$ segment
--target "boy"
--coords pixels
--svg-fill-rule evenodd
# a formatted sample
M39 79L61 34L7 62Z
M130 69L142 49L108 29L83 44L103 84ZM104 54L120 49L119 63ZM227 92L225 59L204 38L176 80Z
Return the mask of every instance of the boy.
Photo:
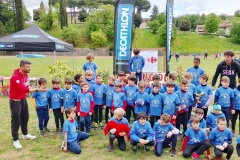
M62 150L66 152L68 148L71 152L72 152L76 154L80 154L81 153L81 149L79 143L79 142L84 140L88 138L89 138L89 133L81 132L79 132L77 131L78 125L75 119L76 115L76 111L75 108L69 107L71 108L67 108L66 113L67 117L68 117L65 121L63 126L63 130L64 142L62 145Z
M145 65L145 61L143 57L140 54L139 56L140 50L138 49L134 49L133 52L134 56L130 59L129 63L130 69L131 74L136 76L136 79L135 84L137 84L137 82L142 80L142 69L143 69Z
M226 123L227 123L225 118L221 117L219 117L217 121L217 127L213 129L210 133L209 137L210 141L213 145L214 147L214 151L216 155L216 159L219 160L223 159L221 158L223 153L227 153L226 160L230 160L231 157L234 149L233 145L231 144L232 142L232 134L230 130L231 129L226 128Z
M185 133L185 137L182 146L183 156L186 158L191 157L195 160L198 160L199 155L200 155L205 151L207 150L209 159L210 159L210 153L208 149L212 146L211 145L207 140L208 139L206 134L204 130L203 129L199 127L200 121L201 120L197 117L191 117L190 121L191 121L192 126L188 128L186 132Z
M62 97L63 95L63 101L64 111L66 111L66 109L70 107L74 107L74 109L76 105L77 93L72 87L72 80L70 78L66 78L65 83L66 88L64 89L63 90Z
M95 122L94 127L95 129L99 126L98 125L103 129L102 117L102 113L103 107L105 104L104 100L105 88L106 87L105 84L102 83L102 76L98 74L96 77L96 82L92 87L92 89L94 96L93 95L94 101L94 116Z
M146 114L144 113L139 113L137 116L137 121L134 122L130 131L130 135L131 141L130 139L130 144L133 145L133 152L137 152L138 151L138 147L137 145L138 143L143 144L146 152L149 152L150 149L151 148L149 147L154 145L154 141L153 140L154 134L150 124L147 120L146 122Z
M111 111L112 102L113 94L115 89L114 84L116 79L115 76L111 75L113 76L109 76L108 79L108 86L107 84L106 89L104 97L107 100L104 100L106 103L104 107L105 111L105 121L107 124L109 117L109 113L110 113L112 118L113 114Z
M188 91L188 81L184 80L182 80L180 86L181 90L176 91L176 95L177 94L179 98L181 103L179 108L178 110L178 114L176 120L176 127L179 131L180 130L180 126L182 123L183 127L183 132L184 134L187 129L188 114L191 114L189 113L188 113L190 105L191 107L194 101L192 94L189 92Z
M89 87L88 91L92 92L92 87L96 82L92 79L93 75L93 72L89 70L88 69L85 73L85 78L84 82L87 82L89 86Z
M192 79L191 83L195 85L197 87L199 84L199 80L200 76L204 74L204 70L203 69L199 67L200 63L200 59L198 58L194 58L194 66L189 68L188 68L186 72L188 72L192 73Z
M120 82L122 83L122 90L124 93L126 85L124 85L124 83L123 79L127 77L125 77L125 72L121 71L120 70L117 74L118 78L115 82L115 83Z
M209 127L210 131L214 128L217 127L217 120L220 116L221 117L225 118L225 116L221 111L221 106L219 104L215 104L214 103L212 112L209 113L206 119L207 127L208 129Z
M149 110L150 120L151 127L153 127L155 122L159 119L160 119L160 115L162 114L162 94L159 92L160 88L160 84L157 82L155 82L152 84L153 88L153 92L148 95L148 102L150 106Z
M49 107L49 111L52 112L52 110L55 118L56 132L57 133L61 133L62 131L64 121L63 114L63 104L62 89L60 87L60 80L56 78L52 80L52 87L48 92L47 94ZM61 128L60 130L59 123L59 119L60 121Z
M144 79L144 92L147 92L145 93L150 94L150 79L146 77Z
M211 86L210 88L207 84L208 79L208 75L204 74L203 74L201 75L199 80L200 84L201 85L197 86L197 93L202 93L200 97L199 96L199 101L197 103L197 108L202 108L204 111L204 118L205 120L208 112L208 107L213 97Z
M179 90L181 90L179 86L176 82L177 77L176 73L170 73L169 76L169 81L171 81L175 83L174 93L175 92ZM161 93L165 93L167 90L167 88L166 83L162 86L164 87L161 87L160 91Z
M126 86L125 91L127 99L126 117L126 118L130 124L131 110L134 116L134 120L136 119L134 111L135 104L134 103L134 95L138 90L137 86L135 85L136 77L133 75L131 75L127 77L128 81L128 85Z
M155 82L160 83L160 78L159 74L154 74L152 78L153 82L152 84ZM153 92L153 86L151 84L149 91L150 89L149 93L150 92L149 94Z
M160 120L154 124L153 130L155 137L154 135L155 145L155 152L156 156L161 156L163 151L163 148L168 147L169 147L170 142L172 146L172 149L170 153L171 156L175 156L176 152L177 136L179 132L179 130L173 127L173 126L170 122L170 116L167 114L163 114L162 116L161 114Z
M126 97L125 93L121 92L122 84L121 82L117 82L115 85L115 92L113 92L112 99L111 112L113 113L114 110L118 108L122 108L125 112L126 110L126 106L127 102L126 101Z
M91 72L92 70L92 79L90 80L95 80L95 79L97 72L98 67L97 66L94 62L92 62L94 58L93 54L89 53L88 53L86 57L86 58L88 62L86 62L83 66L84 73L86 74L86 71L90 70Z
M82 92L78 93L77 98L77 113L79 117L80 115L80 129L83 133L85 126L85 131L88 133L90 133L91 122L91 118L90 116L92 115L94 107L94 102L92 94L88 92L88 88L89 86L87 82L81 82Z
M74 77L75 83L73 83L72 87L78 94L81 90L81 86L80 85L83 81L83 79L82 74L76 74Z
M174 92L175 83L172 81L168 81L166 84L167 92L166 92L162 95L163 109L163 113L168 114L171 116L171 122L173 125L177 122L175 122L177 113L178 111L178 109L181 103L179 98L177 94L175 93Z
M240 78L238 81L238 87L233 90L234 96L234 101L233 99L234 104L233 104L235 107L235 113L233 114L232 121L232 132L234 136L235 132L236 121L238 117L238 114L240 118ZM240 135L240 130L239 133Z
M47 91L43 92L35 92L32 94L32 98L35 98L36 110L38 118L40 132L39 133L40 136L43 136L44 134L44 132L50 132L50 131L47 127L47 126L49 119L48 102L47 95ZM39 78L38 83L39 87L46 89L47 82L46 79L42 78Z
M145 113L146 115L147 109L147 99L148 95L145 91L144 93L144 82L142 81L141 80L138 84L138 93L137 91L134 95L135 109L134 107L135 116L136 118L138 114L141 113Z
M228 127L229 125L230 109L230 105L232 104L234 97L234 95L232 89L228 87L230 82L230 80L227 76L223 76L221 79L221 86L216 90L215 95L214 103L219 103L220 106L221 104L221 109L226 118L227 124ZM231 111L233 115L235 111L235 109L234 104L232 109Z
M199 108L198 107L195 111L195 117L197 117L201 120L200 121L199 127L203 129L205 132L209 132L210 130L211 129L207 128L207 124L203 117L204 116L204 112L203 109ZM188 129L191 125L192 126L190 121L189 119L187 126Z
M121 151L125 151L126 149L126 145L124 137L125 136L128 134L125 132L124 131L119 133L119 135L117 135L116 131L118 130L115 128L111 128L109 131L110 135L109 133L109 139L110 143L108 148L108 152L109 151L111 152L113 149L113 143L115 138L117 138L118 142L118 146ZM116 122L118 126L123 125L123 123L126 127L127 125L127 127L130 132L130 126L126 118L123 117L124 113L124 111L122 108L118 108L114 110L114 115L110 120L108 123L112 122L110 121ZM105 130L107 130L107 132L109 128L106 126Z

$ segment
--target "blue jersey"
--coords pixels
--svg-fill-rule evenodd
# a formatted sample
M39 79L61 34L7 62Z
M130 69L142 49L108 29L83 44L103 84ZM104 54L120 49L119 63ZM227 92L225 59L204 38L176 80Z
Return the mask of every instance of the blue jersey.
M162 103L162 94L160 92L157 94L153 93L149 94L148 98L148 102L150 105L150 113L148 113L152 116L160 116L162 113L162 106L163 108Z
M75 82L72 86L72 87L77 93L77 95L80 91L81 93L81 85L76 83Z
M77 93L74 89L71 89L67 90L66 87L63 91L62 95L63 99L63 104L65 112L67 108L74 107L74 109L76 105Z
M105 94L105 90L106 86L105 84L99 84L95 83L92 87L92 90L94 94L94 98L93 96L94 100L94 104L97 105L103 105L103 95Z
M199 130L194 130L194 128L192 127L190 127L186 130L185 135L185 136L189 137L189 140L187 144L195 144L202 143L206 140L208 139L205 132L202 128L199 128Z
M233 101L234 95L232 89L228 87L229 88L225 88L221 86L222 87L217 88L217 89L215 93L215 97L214 101L215 103L218 102L221 106L222 107L227 107L229 108L230 107L230 103L232 99Z
M146 92L148 94L152 93L150 92L151 90L151 86L148 87L146 87L144 88L144 92Z
M236 140L236 143L239 144L240 144L240 136L239 134Z
M115 86L113 85L109 85L105 87L107 88L105 90L106 98L106 106L110 107L111 105L112 107L113 95L113 94L115 90Z
M194 102L193 95L189 92L185 92L185 93L180 90L179 90L175 92L178 96L180 100L181 103L181 108L182 106L182 105L186 105L186 109L185 107L184 111L188 111L188 108L191 107Z
M93 62L87 62L83 65L83 69L84 71L91 70L93 73L92 77L94 77L91 79L95 80L96 74L96 70L98 69L97 65Z
M207 125L205 120L204 119L203 117L200 121L199 127L203 129L207 128ZM191 122L189 121L191 120L188 120L188 124L191 126L192 126Z
M164 85L160 88L160 92L163 93L167 92L167 87L165 82ZM175 87L174 92L175 92L179 90L181 90L181 89L177 83L175 83Z
M144 113L146 113L147 109L147 102L148 94L144 92L142 93L140 93L139 91L134 94L135 107L134 112L137 114L141 112ZM143 102L143 106L142 104Z
M208 114L206 120L207 126L211 128L213 128L217 127L217 120L220 116L221 117L225 118L225 115L223 113L219 114L215 114L211 112L211 113Z
M132 127L130 131L130 138L135 141L138 142L140 142L138 141L142 138L148 138L146 139L150 142L152 141L154 136L153 129L152 129L150 124L147 120L146 123L143 125L138 122L140 121L135 121L132 126Z
M144 58L140 55L136 56L134 56L130 59L129 64L130 70L131 72L135 72L139 69L141 73L144 66L145 66L145 62Z
M115 82L115 84L119 82L122 83L122 87L121 89L124 93L125 91L125 87L126 87L123 82L121 82L118 78Z
M196 86L200 85L199 84L199 80L200 76L204 74L204 70L202 68L196 67L191 67L189 68L188 68L187 72L191 72L192 74L192 79L191 83L195 85Z
M62 95L62 90L61 88L56 90L56 89L51 88L47 93L47 97L51 99L51 103L50 105L52 109L58 109L62 107L61 104L62 106L61 102L63 98Z
M199 100L202 102L197 104L197 105L200 109L201 108L206 104L208 100L210 95L212 95L212 89L207 85L201 85L197 86L197 92L198 94L203 93L204 93L200 98Z
M170 116L178 114L177 113L177 105L178 107L181 103L179 98L177 94L175 93L169 94L165 92L162 97L163 105L163 113L165 114L169 114Z
M125 91L127 99L127 105L133 105L135 103L134 100L134 95L138 90L137 86L135 85L132 86L128 85L125 87Z
M67 138L67 142L72 142L76 140L77 140L78 134L78 133L77 129L78 125L75 119L72 119L75 121L71 122L67 119L67 120L64 121L63 128L63 135L65 131L66 132L68 133Z
M157 122L155 122L153 129L154 134L155 138L155 142L159 141L163 141L166 137L166 136L170 130L171 131L175 129L174 128L172 124L170 122L165 125L161 125L159 121Z
M32 94L32 98L35 98L36 105L38 109L43 108L47 108L48 106L48 104L47 91L45 92L35 92Z
M77 102L80 102L80 112L82 112L86 113L90 112L91 106L91 101L93 101L93 99L92 94L88 92L86 93L82 93L81 91L77 96Z
M240 110L240 89L239 91L236 87L233 91L234 95L234 107L236 110Z
M188 88L188 92L189 92L194 95L195 94L197 93L197 88L194 84L190 83Z
M126 124L129 128L130 126L128 121L125 117L121 117L123 118L119 120L115 118L114 119L114 115L109 121L113 121L120 125L121 124Z
M123 108L124 107L124 103L122 102L126 101L126 97L125 93L121 92L113 92L113 97L112 106L114 106L116 108Z
M89 86L89 91L92 91L92 87L96 82L93 80L86 80L88 79L84 80L84 82L87 82Z
M215 127L210 133L209 138L211 143L216 147L218 145L223 145L225 143L231 144L232 143L232 139L233 137L232 133L229 128L224 129L226 130L221 131L217 128L219 127Z

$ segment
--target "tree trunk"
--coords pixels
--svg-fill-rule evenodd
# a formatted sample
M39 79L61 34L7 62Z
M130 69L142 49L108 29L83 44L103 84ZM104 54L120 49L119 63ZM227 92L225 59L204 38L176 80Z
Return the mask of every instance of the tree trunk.
M63 27L68 27L67 17L66 6L66 0L60 0L60 21L61 29L63 29Z
M22 0L15 0L15 4L16 14L16 25L17 31L23 30L24 27L23 22L23 7Z

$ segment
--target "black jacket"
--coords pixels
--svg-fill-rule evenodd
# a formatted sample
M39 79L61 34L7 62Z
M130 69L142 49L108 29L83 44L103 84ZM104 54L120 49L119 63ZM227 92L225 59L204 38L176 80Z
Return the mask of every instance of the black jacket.
M234 61L232 61L231 66L227 65L225 61L224 61L220 63L219 63L216 69L216 71L213 77L212 82L212 86L215 86L217 79L220 73L220 79L224 76L226 76L230 78L230 82L229 87L233 89L236 88L236 76L237 74L239 79L240 77L240 66L238 62ZM218 85L221 86L221 83Z

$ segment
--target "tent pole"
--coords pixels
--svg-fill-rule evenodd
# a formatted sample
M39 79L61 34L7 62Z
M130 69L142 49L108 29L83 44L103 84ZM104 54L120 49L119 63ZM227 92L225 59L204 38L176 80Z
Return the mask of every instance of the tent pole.
M55 66L56 64L56 54L54 49L54 54Z
M23 60L23 54L21 50L21 57Z

